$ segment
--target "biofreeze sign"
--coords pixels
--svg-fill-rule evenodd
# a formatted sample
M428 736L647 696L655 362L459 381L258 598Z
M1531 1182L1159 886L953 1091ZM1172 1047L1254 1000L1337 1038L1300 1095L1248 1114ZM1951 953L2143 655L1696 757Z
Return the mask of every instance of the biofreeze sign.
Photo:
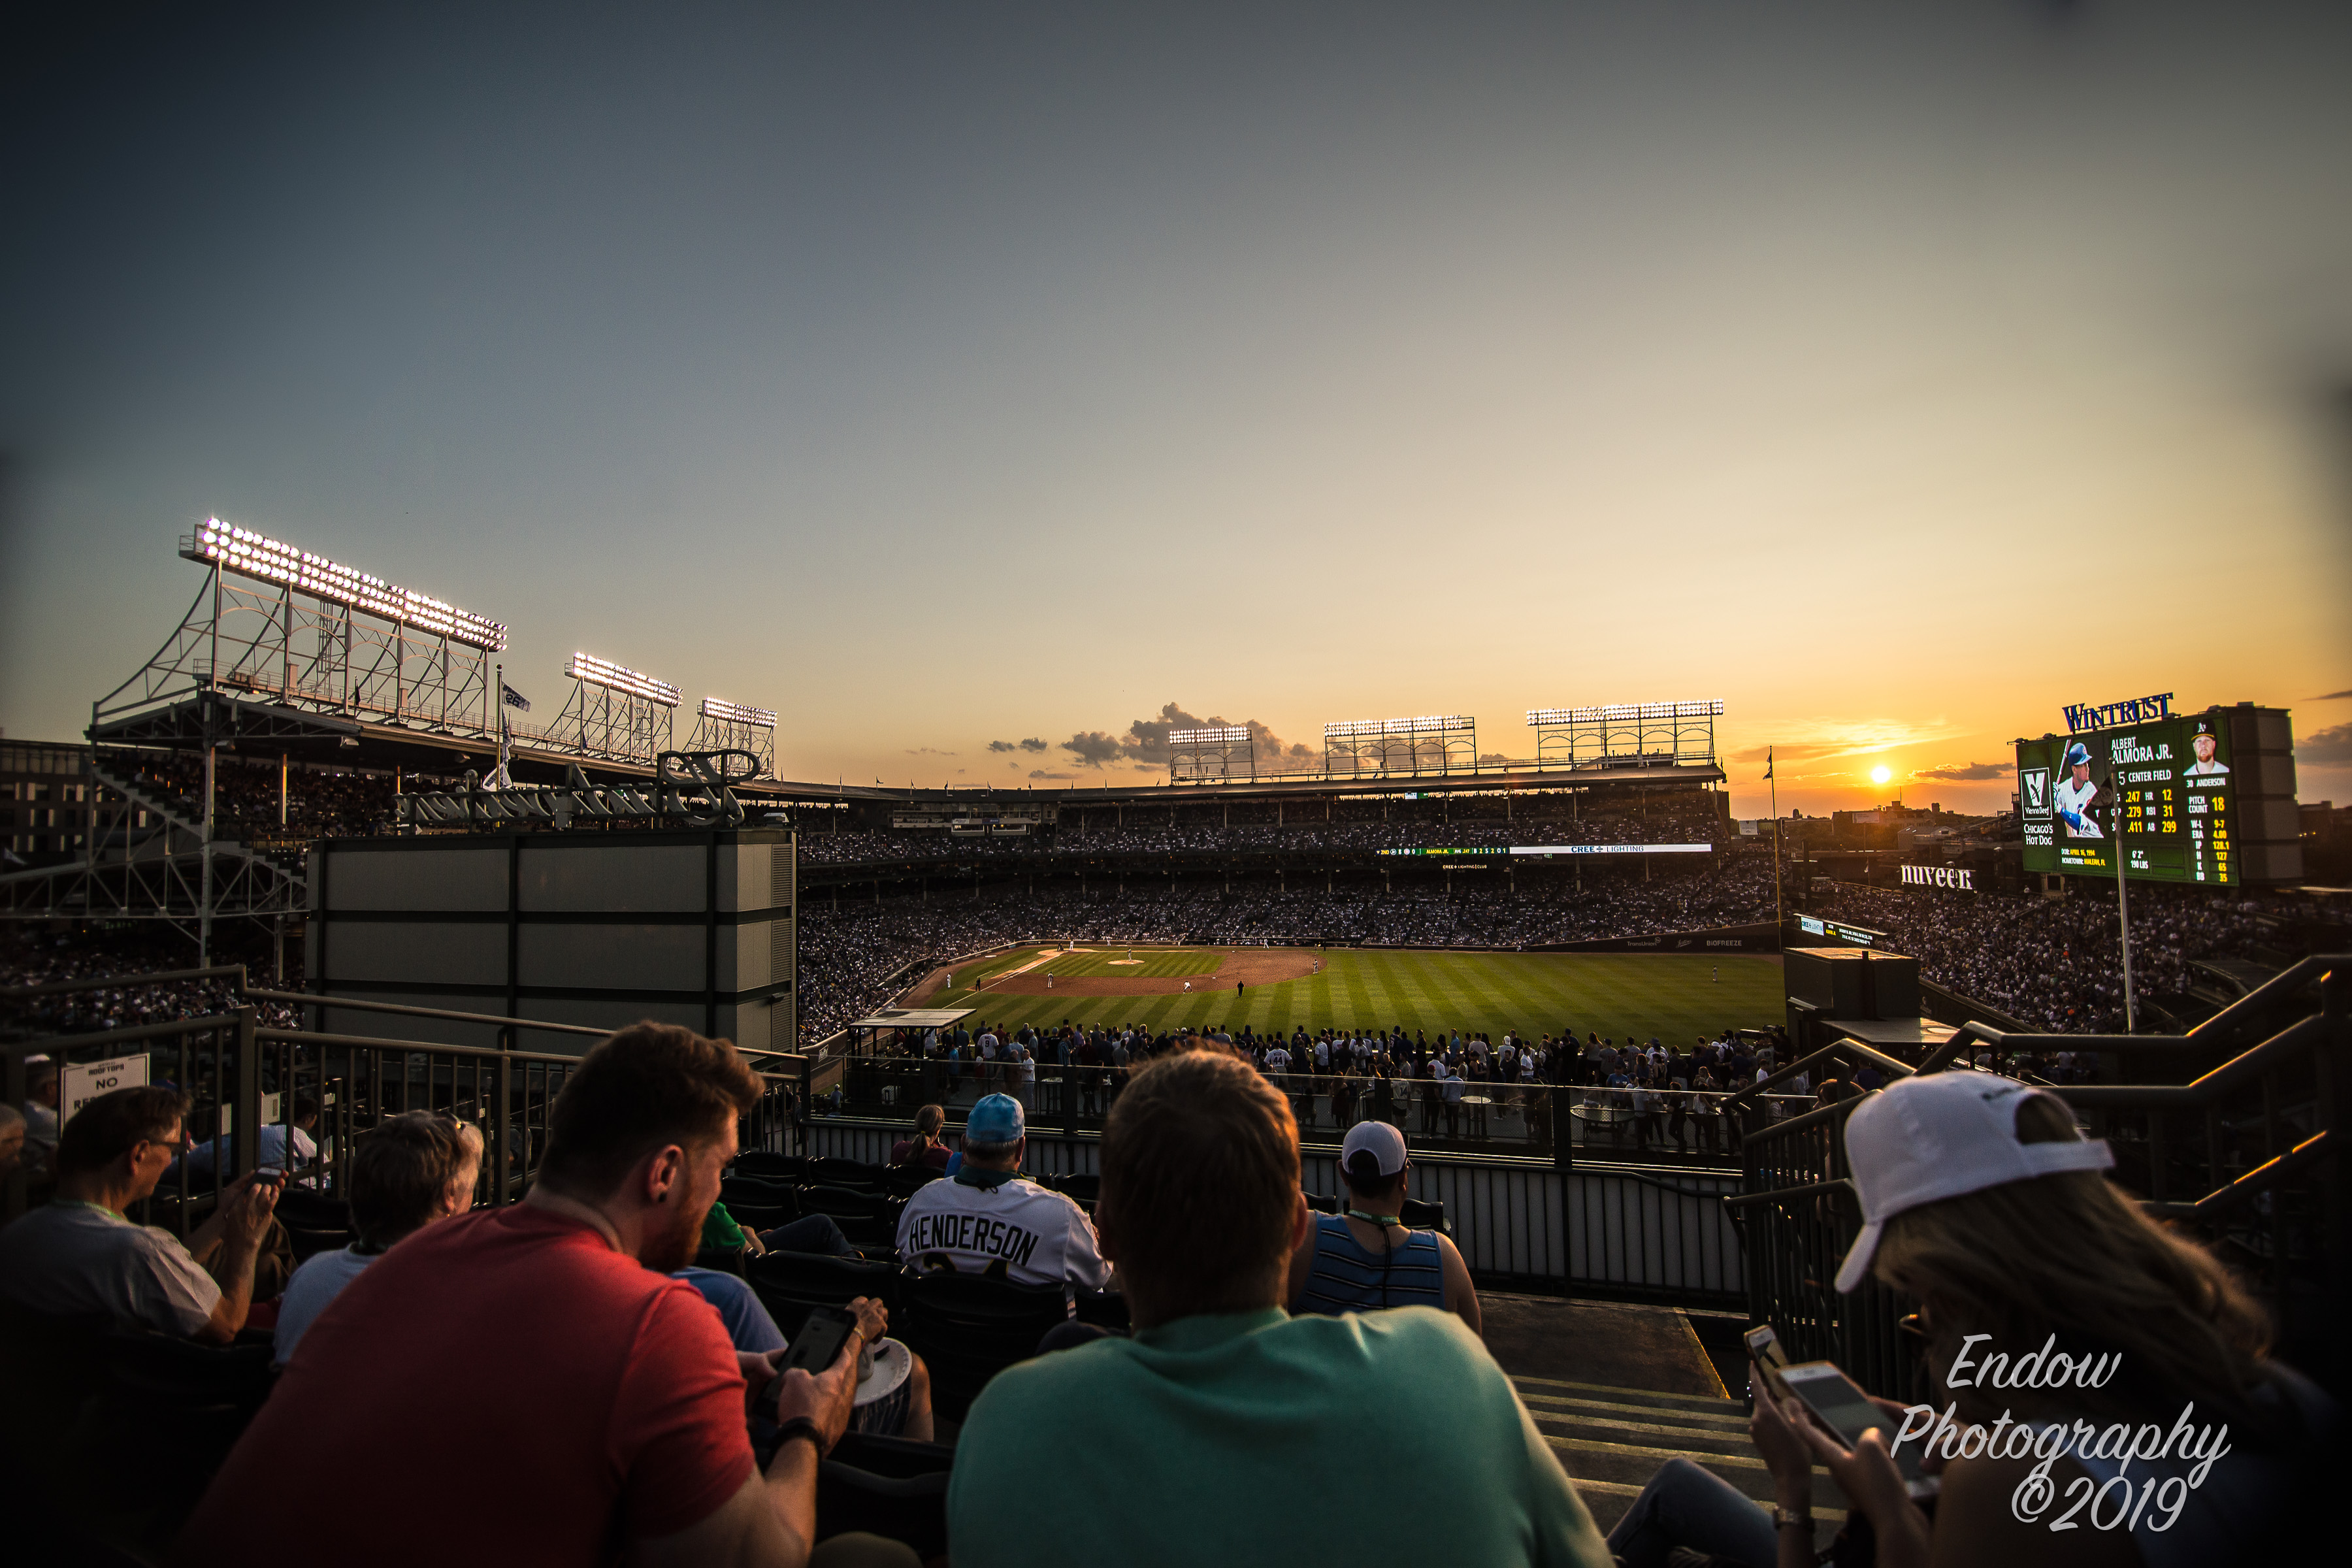
M1902 884L1909 886L1921 886L1973 891L1972 868L1958 868L1903 864L1900 868Z
M144 1086L149 1082L149 1055L143 1054L108 1060L64 1066L60 1074L62 1121L69 1121L89 1100L121 1088Z

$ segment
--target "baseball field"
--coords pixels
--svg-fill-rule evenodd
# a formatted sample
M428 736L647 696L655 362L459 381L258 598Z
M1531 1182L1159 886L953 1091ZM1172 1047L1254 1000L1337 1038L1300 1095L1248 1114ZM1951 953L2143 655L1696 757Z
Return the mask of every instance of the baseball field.
M1452 952L1422 951L1108 947L1084 944L1074 950L1029 946L937 974L910 999L929 1007L971 1007L979 1017L998 1025L1143 1025L1156 1031L1183 1028L1348 1028L1505 1032L1650 1037L1686 1043L1726 1027L1761 1026L1784 1016L1780 965L1771 956Z

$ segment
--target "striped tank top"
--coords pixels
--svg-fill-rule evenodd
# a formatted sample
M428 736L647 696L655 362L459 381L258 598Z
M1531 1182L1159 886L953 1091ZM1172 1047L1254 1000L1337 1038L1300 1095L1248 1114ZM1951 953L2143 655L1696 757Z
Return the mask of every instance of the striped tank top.
M1333 1315L1417 1305L1445 1309L1442 1258L1434 1232L1399 1228L1389 1233L1397 1248L1386 1263L1386 1286L1383 1291L1383 1259L1380 1251L1361 1247L1341 1215L1318 1214L1315 1217L1311 1268L1292 1310L1299 1314Z

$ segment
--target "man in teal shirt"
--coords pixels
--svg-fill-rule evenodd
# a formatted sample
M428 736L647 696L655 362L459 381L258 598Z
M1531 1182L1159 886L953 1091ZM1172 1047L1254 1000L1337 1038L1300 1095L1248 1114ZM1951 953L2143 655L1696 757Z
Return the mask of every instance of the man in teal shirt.
M1307 1226L1294 1121L1286 1100L1247 1065L1222 1052L1190 1051L1139 1068L1106 1121L1097 1221L1103 1254L1117 1265L1136 1329L1133 1339L1108 1337L1013 1366L991 1382L964 1423L949 1493L950 1556L959 1568L1101 1568L1105 1564L1349 1564L1609 1566L1606 1544L1501 1370L1457 1317L1422 1307L1332 1318L1290 1318L1280 1307L1289 1259ZM1038 1487L1037 1455L1051 1455L1052 1483Z

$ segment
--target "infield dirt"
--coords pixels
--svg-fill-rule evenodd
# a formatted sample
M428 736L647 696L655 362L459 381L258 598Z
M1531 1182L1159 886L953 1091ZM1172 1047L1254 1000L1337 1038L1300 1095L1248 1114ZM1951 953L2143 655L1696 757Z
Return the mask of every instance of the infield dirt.
M991 995L1051 995L1058 997L1096 997L1185 994L1188 980L1193 995L1204 996L1242 984L1257 986L1300 979L1315 973L1318 954L1299 949L1240 949L1221 951L1218 966L1213 973L1169 976L1079 975L1057 974L1049 988L1045 977L1053 967L1053 954L1043 954L1016 972L992 979L970 996L973 1003ZM924 1005L940 995L951 971L937 968L902 999L901 1005Z

